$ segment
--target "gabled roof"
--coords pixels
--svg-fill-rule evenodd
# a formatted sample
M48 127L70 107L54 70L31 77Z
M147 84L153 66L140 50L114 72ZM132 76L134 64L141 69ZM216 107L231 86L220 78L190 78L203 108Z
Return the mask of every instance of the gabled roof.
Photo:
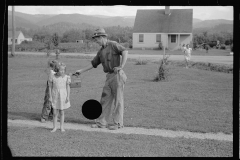
M166 15L165 13L165 9L154 9L152 10L137 10L137 14L135 20L133 32L136 33L192 33L193 15L193 10L191 9L170 9L170 15Z
M15 38L18 38L19 34L23 32L19 31L15 31ZM12 38L12 31L8 31L8 38Z

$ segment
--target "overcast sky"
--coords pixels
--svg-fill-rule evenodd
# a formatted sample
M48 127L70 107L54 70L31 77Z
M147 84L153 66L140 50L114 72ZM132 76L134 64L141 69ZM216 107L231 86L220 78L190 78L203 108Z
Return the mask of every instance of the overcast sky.
M136 16L137 9L163 9L166 7L164 6L128 6L119 5L115 6L15 6L15 11L16 11L29 14L69 14L76 13L88 15L96 15L117 16ZM170 6L170 9L193 9L193 18L202 19L200 20L217 19L222 19L233 20L233 7L231 6ZM8 10L12 10L12 6L8 6Z

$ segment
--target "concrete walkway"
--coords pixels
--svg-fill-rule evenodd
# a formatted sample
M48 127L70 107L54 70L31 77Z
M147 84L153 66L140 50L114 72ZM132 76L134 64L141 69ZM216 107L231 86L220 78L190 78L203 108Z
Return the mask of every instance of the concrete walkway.
M233 64L233 56L198 56L192 55L191 60L191 61L196 62L207 62L211 63L228 64ZM157 61L161 59L162 59L163 55L144 55L130 54L129 53L128 58L139 59L139 58L146 59L150 60ZM65 55L74 56L89 56L93 57L95 56L97 52L95 53L86 54L82 53L61 53L60 56L67 56ZM184 61L184 56L182 55L171 55L169 58L169 60L180 61ZM16 55L19 54L32 55L30 54L39 55L46 55L46 53L42 52L15 52ZM12 52L8 52L9 55ZM53 52L52 55L55 55Z
M149 135L165 137L174 138L178 138L182 137L184 138L203 139L201 140L206 139L224 141L233 141L233 134L227 135L229 134L217 133L201 133L182 131L175 131L160 129L149 129L133 127L125 127L121 129L117 130L110 130L106 128L92 128L88 125L72 123L64 123L66 131L71 129L72 130L78 130L94 132L104 132L116 134L136 134ZM52 122L41 123L40 121L26 120L10 120L9 118L8 122L8 126L12 126L31 127L38 127L49 128L49 133L53 126ZM58 129L60 125L58 122ZM56 131L60 132L60 129Z

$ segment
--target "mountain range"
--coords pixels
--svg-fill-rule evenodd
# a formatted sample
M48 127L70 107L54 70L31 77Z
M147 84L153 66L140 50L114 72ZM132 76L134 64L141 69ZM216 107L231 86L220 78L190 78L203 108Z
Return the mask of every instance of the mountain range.
M58 25L63 25L66 27L59 27L62 28L69 29L70 28L79 28L84 29L98 27L108 27L113 26L130 27L134 27L135 16L119 17L121 16L115 17L99 15L94 15L72 14L63 14L53 15L37 14L35 15L18 12L15 12L15 20L16 26L28 29L36 29L42 27L46 27L52 30L56 29ZM199 31L206 30L213 32L219 32L223 31L232 32L233 28L233 21L231 20L218 19L212 20L202 20L193 18L193 32L195 33ZM11 28L12 24L12 11L8 11L8 28ZM65 31L62 29L61 33Z

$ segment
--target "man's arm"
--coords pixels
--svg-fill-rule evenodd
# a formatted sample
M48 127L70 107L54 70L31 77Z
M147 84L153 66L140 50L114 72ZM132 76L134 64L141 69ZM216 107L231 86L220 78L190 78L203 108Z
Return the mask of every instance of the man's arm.
M123 68L124 67L127 60L128 55L128 51L126 50L122 52L122 59L120 67Z
M89 65L82 69L75 71L80 74L81 74L93 68L92 64L89 64Z
M127 50L123 50L125 51L122 51L122 59L121 63L119 67L115 67L113 68L114 72L118 72L116 71L123 69L124 65L125 66L127 59L128 55L128 51Z

